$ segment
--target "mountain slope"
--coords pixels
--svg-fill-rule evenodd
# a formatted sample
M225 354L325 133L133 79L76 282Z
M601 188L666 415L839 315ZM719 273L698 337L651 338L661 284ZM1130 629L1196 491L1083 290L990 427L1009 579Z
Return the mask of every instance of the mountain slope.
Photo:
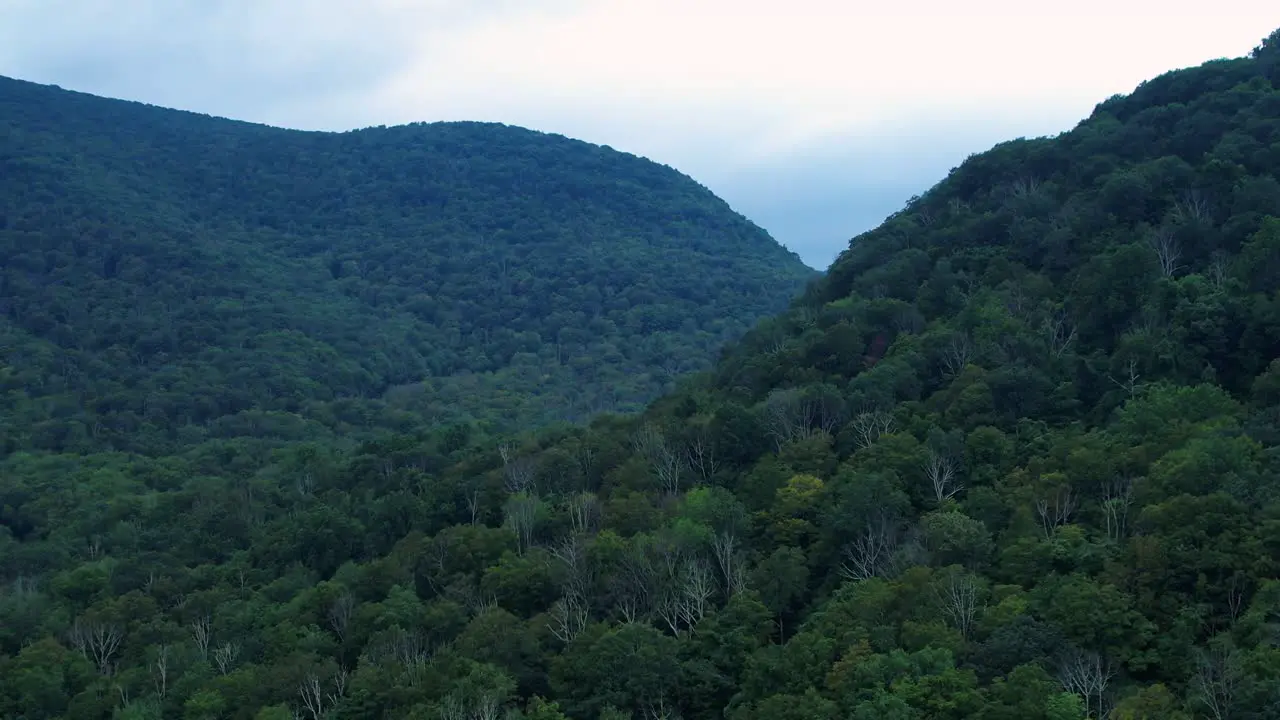
M602 147L497 124L448 123L362 130L338 134L289 131L111 100L0 78L0 298L12 387L23 387L31 401L5 430L11 446L173 448L200 436L235 434L253 410L295 413L339 430L368 424L342 416L379 416L382 424L496 418L516 427L608 409L631 409L668 387L673 376L705 366L720 345L762 315L780 310L815 273L704 188L671 169Z
M0 607L0 713L46 717L289 717L290 709L335 717L493 717L560 718L899 719L1274 718L1280 704L1280 197L1280 31L1248 57L1166 74L1102 105L1075 129L1056 138L1010 142L972 158L882 226L859 237L792 309L755 327L716 365L630 419L604 415L587 427L553 427L496 445L446 427L379 439L345 454L307 444L255 461L229 448L161 459L19 455L7 462L0 571L14 581Z

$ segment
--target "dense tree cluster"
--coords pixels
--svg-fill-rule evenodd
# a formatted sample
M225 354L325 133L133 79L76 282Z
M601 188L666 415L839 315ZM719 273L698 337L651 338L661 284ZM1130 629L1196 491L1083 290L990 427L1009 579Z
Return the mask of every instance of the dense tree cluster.
M274 445L248 437L206 442L167 456L17 452L4 463L0 500L0 715L28 718L688 718L769 719L1262 720L1280 714L1280 78L1280 32L1247 57L1167 74L1100 105L1090 118L1058 138L1010 142L971 159L880 227L861 236L801 299L730 347L714 370L694 376L635 416L602 415L586 425L550 425L517 437L494 437L463 423L383 436L345 452L323 441Z
M167 453L199 440L261 434L263 427L285 440L326 431L343 438L366 428L400 429L455 420L494 420L508 428L586 417L597 410L631 411L669 388L677 375L709 366L719 348L760 318L781 310L816 273L699 184L667 167L603 147L503 125L447 122L329 134L289 131L116 101L0 78L0 346L5 347L0 389L17 407L0 418L0 452L31 447L57 451L118 450Z

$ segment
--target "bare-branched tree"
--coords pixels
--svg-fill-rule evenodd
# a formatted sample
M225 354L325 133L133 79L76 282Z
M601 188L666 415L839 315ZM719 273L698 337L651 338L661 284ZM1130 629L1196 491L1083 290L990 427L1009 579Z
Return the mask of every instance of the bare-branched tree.
M550 547L548 552L559 566L561 573L561 585L565 596L585 604L595 582L595 569L587 552L586 546L580 535L569 535Z
M1232 621L1238 620L1245 607L1246 595L1249 583L1248 576L1236 571L1231 576L1226 587L1228 610Z
M470 710L467 704L458 692L450 692L441 699L437 706L437 710L440 716L441 720L471 720L471 715Z
M973 345L968 333L954 333L943 347L941 351L941 362L947 374L951 376L959 375L972 359L973 351Z
M345 697L350 674L346 668L340 665L335 672L332 679L333 690L328 694L332 705L336 705L341 698Z
M475 720L498 720L501 710L501 700L495 692L487 691L482 693L475 699L471 717Z
M710 602L715 590L715 584L711 570L706 561L697 557L686 558L681 577L681 586L682 594L681 603L683 620L690 628L702 620L710 609Z
M872 515L852 541L844 549L844 561L841 566L840 573L849 580L863 580L883 575L889 570L894 552L898 546L900 534L898 518L887 510L880 510Z
M1064 690L1079 695L1084 702L1087 716L1091 718L1105 718L1107 711L1107 690L1114 673L1111 663L1096 652L1086 651L1073 647L1064 652L1059 660L1057 677Z
M425 571L423 575L433 591L440 595L444 590L444 586L447 576L447 569L450 556L450 545L447 537L442 533L433 537L431 542L427 544L421 560Z
M635 587L628 579L616 578L612 583L615 598L614 605L615 609L621 617L624 623L637 623L643 618L647 608L642 603L642 595L635 591Z
M673 635L680 636L684 615L683 599L677 588L670 586L664 586L656 597L657 601L654 607L655 614L665 627L671 631Z
M943 612L965 639L969 638L979 605L979 587L974 575L956 568L948 572L936 590Z
M1013 283L1007 289L1004 295L1006 310L1014 317L1025 321L1031 317L1035 304L1034 300L1023 283Z
M720 573L725 598L731 597L745 587L746 575L745 561L741 555L736 534L731 530L726 529L716 533L712 538L712 547Z
M926 456L923 463L923 469L932 489L936 502L940 503L945 500L952 498L964 489L958 478L959 464L953 453L944 449L935 447L929 447L926 452Z
M1216 646L1209 650L1198 653L1196 664L1197 669L1191 684L1194 699L1201 705L1213 720L1226 720L1234 716L1233 710L1237 700L1243 675L1238 651L1233 648L1222 646Z
M1109 380L1123 390L1131 397L1135 395L1139 386L1138 380L1142 377L1138 372L1139 364L1137 358L1130 358L1125 365L1123 374L1118 379L1109 374L1107 376Z
M860 449L868 449L880 436L893 431L893 419L891 415L883 411L877 410L870 410L856 413L850 423L855 443Z
M794 388L773 390L764 403L764 416L767 429L770 435L774 440L776 449L780 450L788 443L810 437L818 426L817 407L802 396L801 391Z
M312 720L319 720L327 715L345 696L350 673L340 666L328 681L323 681L318 673L310 671L299 685L298 690L303 706L311 716Z
M517 540L517 550L521 555L530 548L533 544L538 506L539 502L537 498L527 493L522 492L510 496L504 505L505 524L515 532Z
M1162 274L1167 277L1172 277L1180 268L1179 262L1181 255L1180 246L1172 230L1165 228L1160 228L1153 233L1149 240L1149 245L1156 255Z
M166 644L162 644L159 648L155 659L151 664L150 669L157 697L163 701L167 695L171 668L170 647Z
M1203 192L1197 189L1183 191L1176 202L1174 209L1174 216L1177 221L1184 222L1208 222L1212 220L1212 209L1207 197Z
M586 627L588 620L588 610L578 598L567 595L556 601L550 608L548 626L554 636L566 644L576 638Z
M411 631L395 626L389 631L381 635L367 645L362 661L390 669L399 669L401 676L407 685L413 686L422 676L425 668L432 654L432 650L425 636L419 631Z
M715 474L719 468L715 442L705 427L701 427L695 434L686 451L688 465L694 471L695 481L704 484L708 483Z
M473 527L478 524L481 507L481 498L480 494L481 488L480 482L475 478L464 483L461 489L463 494L463 500L469 514L470 523Z
M1228 255L1220 250L1215 250L1211 256L1210 263L1206 271L1206 275L1215 289L1221 291L1225 288L1227 281L1230 276L1230 268Z
M503 464L504 481L506 489L513 494L529 491L534 481L536 467L531 457L518 454L518 449L513 443L504 442L498 448Z
M328 619L330 626L338 636L340 640L345 640L347 628L349 624L355 607L354 597L348 592L343 591L330 606L328 613Z
M685 470L685 453L669 440L661 430L650 423L646 423L632 437L633 447L650 465L663 491L669 496L677 495L680 491L682 477Z
M833 435L848 418L848 407L842 395L829 386L823 386L817 390L815 395L808 398L807 402L812 403L815 407L814 413L818 430L828 435Z
M576 446L573 457L575 466L578 470L583 489L594 487L596 472L596 460L597 454L592 437L588 434L580 438Z
M1043 326L1050 352L1055 357L1062 357L1074 342L1077 336L1077 331L1070 317L1065 311L1060 310L1054 312L1044 320Z
M99 672L104 675L111 675L114 667L112 661L124 637L123 629L111 623L80 618L75 621L68 635L71 645L79 651L81 655L95 664Z
M240 644L232 642L227 642L213 650L213 656L214 662L220 674L227 675L232 669L240 651Z
M1036 500L1035 507L1041 524L1042 530L1046 538L1051 537L1057 529L1069 522L1077 506L1078 500L1071 486L1067 484L1058 484L1047 491L1045 495Z
M310 713L312 720L319 720L325 715L329 708L326 689L317 674L309 673L299 685L298 692L304 708Z
M644 720L678 720L679 716L678 711L666 698L665 692L659 691L655 697L644 699L642 712Z
M662 623L676 635L679 635L685 620L685 599L681 573L683 557L678 547L668 543L652 545L649 550L652 555L650 580L653 591L653 610Z
M212 622L208 615L202 615L191 622L191 636L196 642L196 650L200 652L200 660L209 660L209 644L212 640Z
M1128 535L1128 517L1132 502L1133 481L1131 477L1121 475L1113 478L1104 484L1102 509L1104 513L1107 535L1113 541L1123 540Z
M568 500L568 511L572 532L580 534L588 534L594 532L599 526L602 516L601 505L595 493L584 492L576 495Z
M612 578L611 587L615 600L616 609L627 623L638 622L647 616L654 604L656 572L651 558L641 548L633 547L624 554L621 560L619 571Z

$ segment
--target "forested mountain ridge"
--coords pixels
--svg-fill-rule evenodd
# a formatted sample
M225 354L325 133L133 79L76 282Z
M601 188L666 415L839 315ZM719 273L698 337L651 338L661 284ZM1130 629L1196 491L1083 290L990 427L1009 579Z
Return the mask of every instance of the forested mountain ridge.
M1054 138L1012 141L976 156L849 248L791 309L749 331L716 365L630 419L604 415L586 427L556 426L498 443L461 425L381 438L344 454L318 442L266 453L250 443L212 443L174 458L17 454L2 466L0 552L0 713L28 718L583 718L994 720L1276 718L1280 713L1280 39L1277 31L1249 56L1169 73L1104 103L1074 130Z
M499 124L439 123L332 133L292 131L113 100L0 77L0 341L6 349L0 383L17 409L5 415L3 449L172 451L205 439L238 436L310 437L322 429L341 435L372 426L406 429L425 422L492 419L517 428L609 410L639 409L680 374L708 366L719 347L761 317L782 309L816 273L703 187L672 169L604 147Z

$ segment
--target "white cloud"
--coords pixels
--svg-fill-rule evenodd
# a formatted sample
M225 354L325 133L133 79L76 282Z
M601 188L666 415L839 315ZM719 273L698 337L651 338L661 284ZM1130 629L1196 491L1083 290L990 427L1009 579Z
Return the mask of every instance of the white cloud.
M1243 54L1280 20L1280 11L1255 6L1176 2L1142 4L1080 0L1069 5L985 0L974 2L916 2L897 12L872 3L828 0L598 0L555 12L498 19L420 48L413 62L380 93L380 113L453 117L538 117L556 108L615 124L652 125L663 135L684 124L690 135L731 133L752 138L756 152L785 151L829 133L882 132L924 114L987 108L1045 112L1091 104L1169 68L1197 63L1215 56Z
M131 0L0 0L0 73L102 94L292 127L326 129L444 119L492 120L557 132L648 156L688 172L723 194L751 217L769 215L773 234L792 245L822 244L806 256L819 265L835 254L848 235L879 220L862 202L840 238L789 237L789 227L815 227L811 216L790 223L778 203L789 196L839 217L834 192L857 192L857 184L900 189L901 199L928 186L963 156L1008 136L1045 134L1067 129L1105 98L1166 70L1244 53L1280 24L1280 5L1242 0L1201 1L1075 0L1069 4L1003 0L886 2L821 0Z

